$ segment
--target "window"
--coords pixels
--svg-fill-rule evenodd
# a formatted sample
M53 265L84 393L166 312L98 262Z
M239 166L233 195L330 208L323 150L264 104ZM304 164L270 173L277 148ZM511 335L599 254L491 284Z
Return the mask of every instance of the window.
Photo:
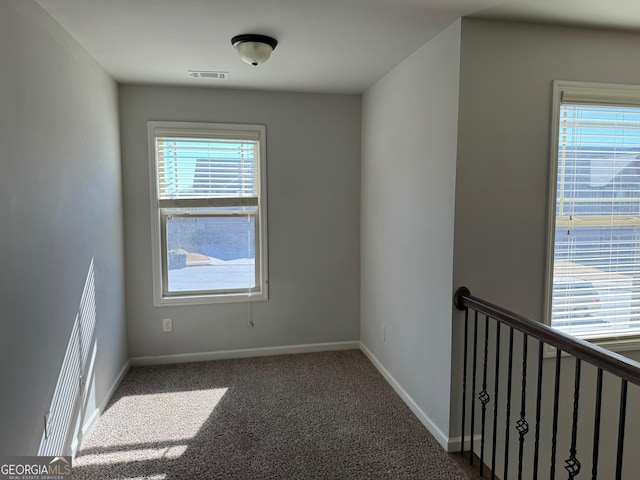
M569 82L554 82L552 157L549 244L547 276L547 321L552 326L572 335L621 349L640 346L640 87Z
M152 242L155 305L161 305L267 300L267 258L265 152L265 126L188 123L148 122L152 180L151 196L152 208Z

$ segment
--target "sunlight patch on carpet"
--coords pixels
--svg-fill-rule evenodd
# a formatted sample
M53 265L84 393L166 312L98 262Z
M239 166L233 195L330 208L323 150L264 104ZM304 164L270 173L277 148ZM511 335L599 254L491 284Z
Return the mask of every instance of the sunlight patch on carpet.
M158 448L132 449L85 455L77 458L73 465L76 467L91 466L131 462L170 459L176 459L183 455L189 445L175 445Z
M108 424L112 419L116 425L123 415L127 418L125 426L121 424L116 428L111 430L100 439L100 447L122 447L128 445L135 445L166 442L174 444L178 441L191 439L196 436L226 392L228 388L215 388L217 389L185 391L126 396L119 399L101 418L101 422ZM135 415L130 414L135 411Z

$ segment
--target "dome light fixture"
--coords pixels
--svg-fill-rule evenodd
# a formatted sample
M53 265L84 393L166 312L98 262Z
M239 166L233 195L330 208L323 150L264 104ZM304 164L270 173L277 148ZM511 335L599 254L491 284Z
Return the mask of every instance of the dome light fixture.
M276 39L268 36L255 34L243 34L235 36L230 41L244 62L254 66L261 64L268 60L272 52L276 47L278 43Z

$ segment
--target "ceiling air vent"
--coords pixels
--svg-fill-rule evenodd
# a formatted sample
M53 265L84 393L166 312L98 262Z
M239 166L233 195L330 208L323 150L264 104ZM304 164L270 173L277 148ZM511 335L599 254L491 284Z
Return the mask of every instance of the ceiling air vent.
M194 78L207 78L214 79L225 80L229 78L229 72L217 71L200 71L188 70L189 75Z

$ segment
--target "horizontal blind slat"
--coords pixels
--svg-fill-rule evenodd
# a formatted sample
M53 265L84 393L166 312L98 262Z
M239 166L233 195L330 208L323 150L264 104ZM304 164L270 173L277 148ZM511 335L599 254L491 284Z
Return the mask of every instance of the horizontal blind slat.
M174 138L181 139L194 139L239 140L259 140L259 132L254 130L224 130L218 131L214 130L190 128L186 129L177 128L155 127L155 133L156 137Z
M158 202L160 208L186 208L209 207L233 207L237 206L242 207L258 206L259 204L258 197L230 197L214 198L208 197L206 198L188 198L160 199Z

